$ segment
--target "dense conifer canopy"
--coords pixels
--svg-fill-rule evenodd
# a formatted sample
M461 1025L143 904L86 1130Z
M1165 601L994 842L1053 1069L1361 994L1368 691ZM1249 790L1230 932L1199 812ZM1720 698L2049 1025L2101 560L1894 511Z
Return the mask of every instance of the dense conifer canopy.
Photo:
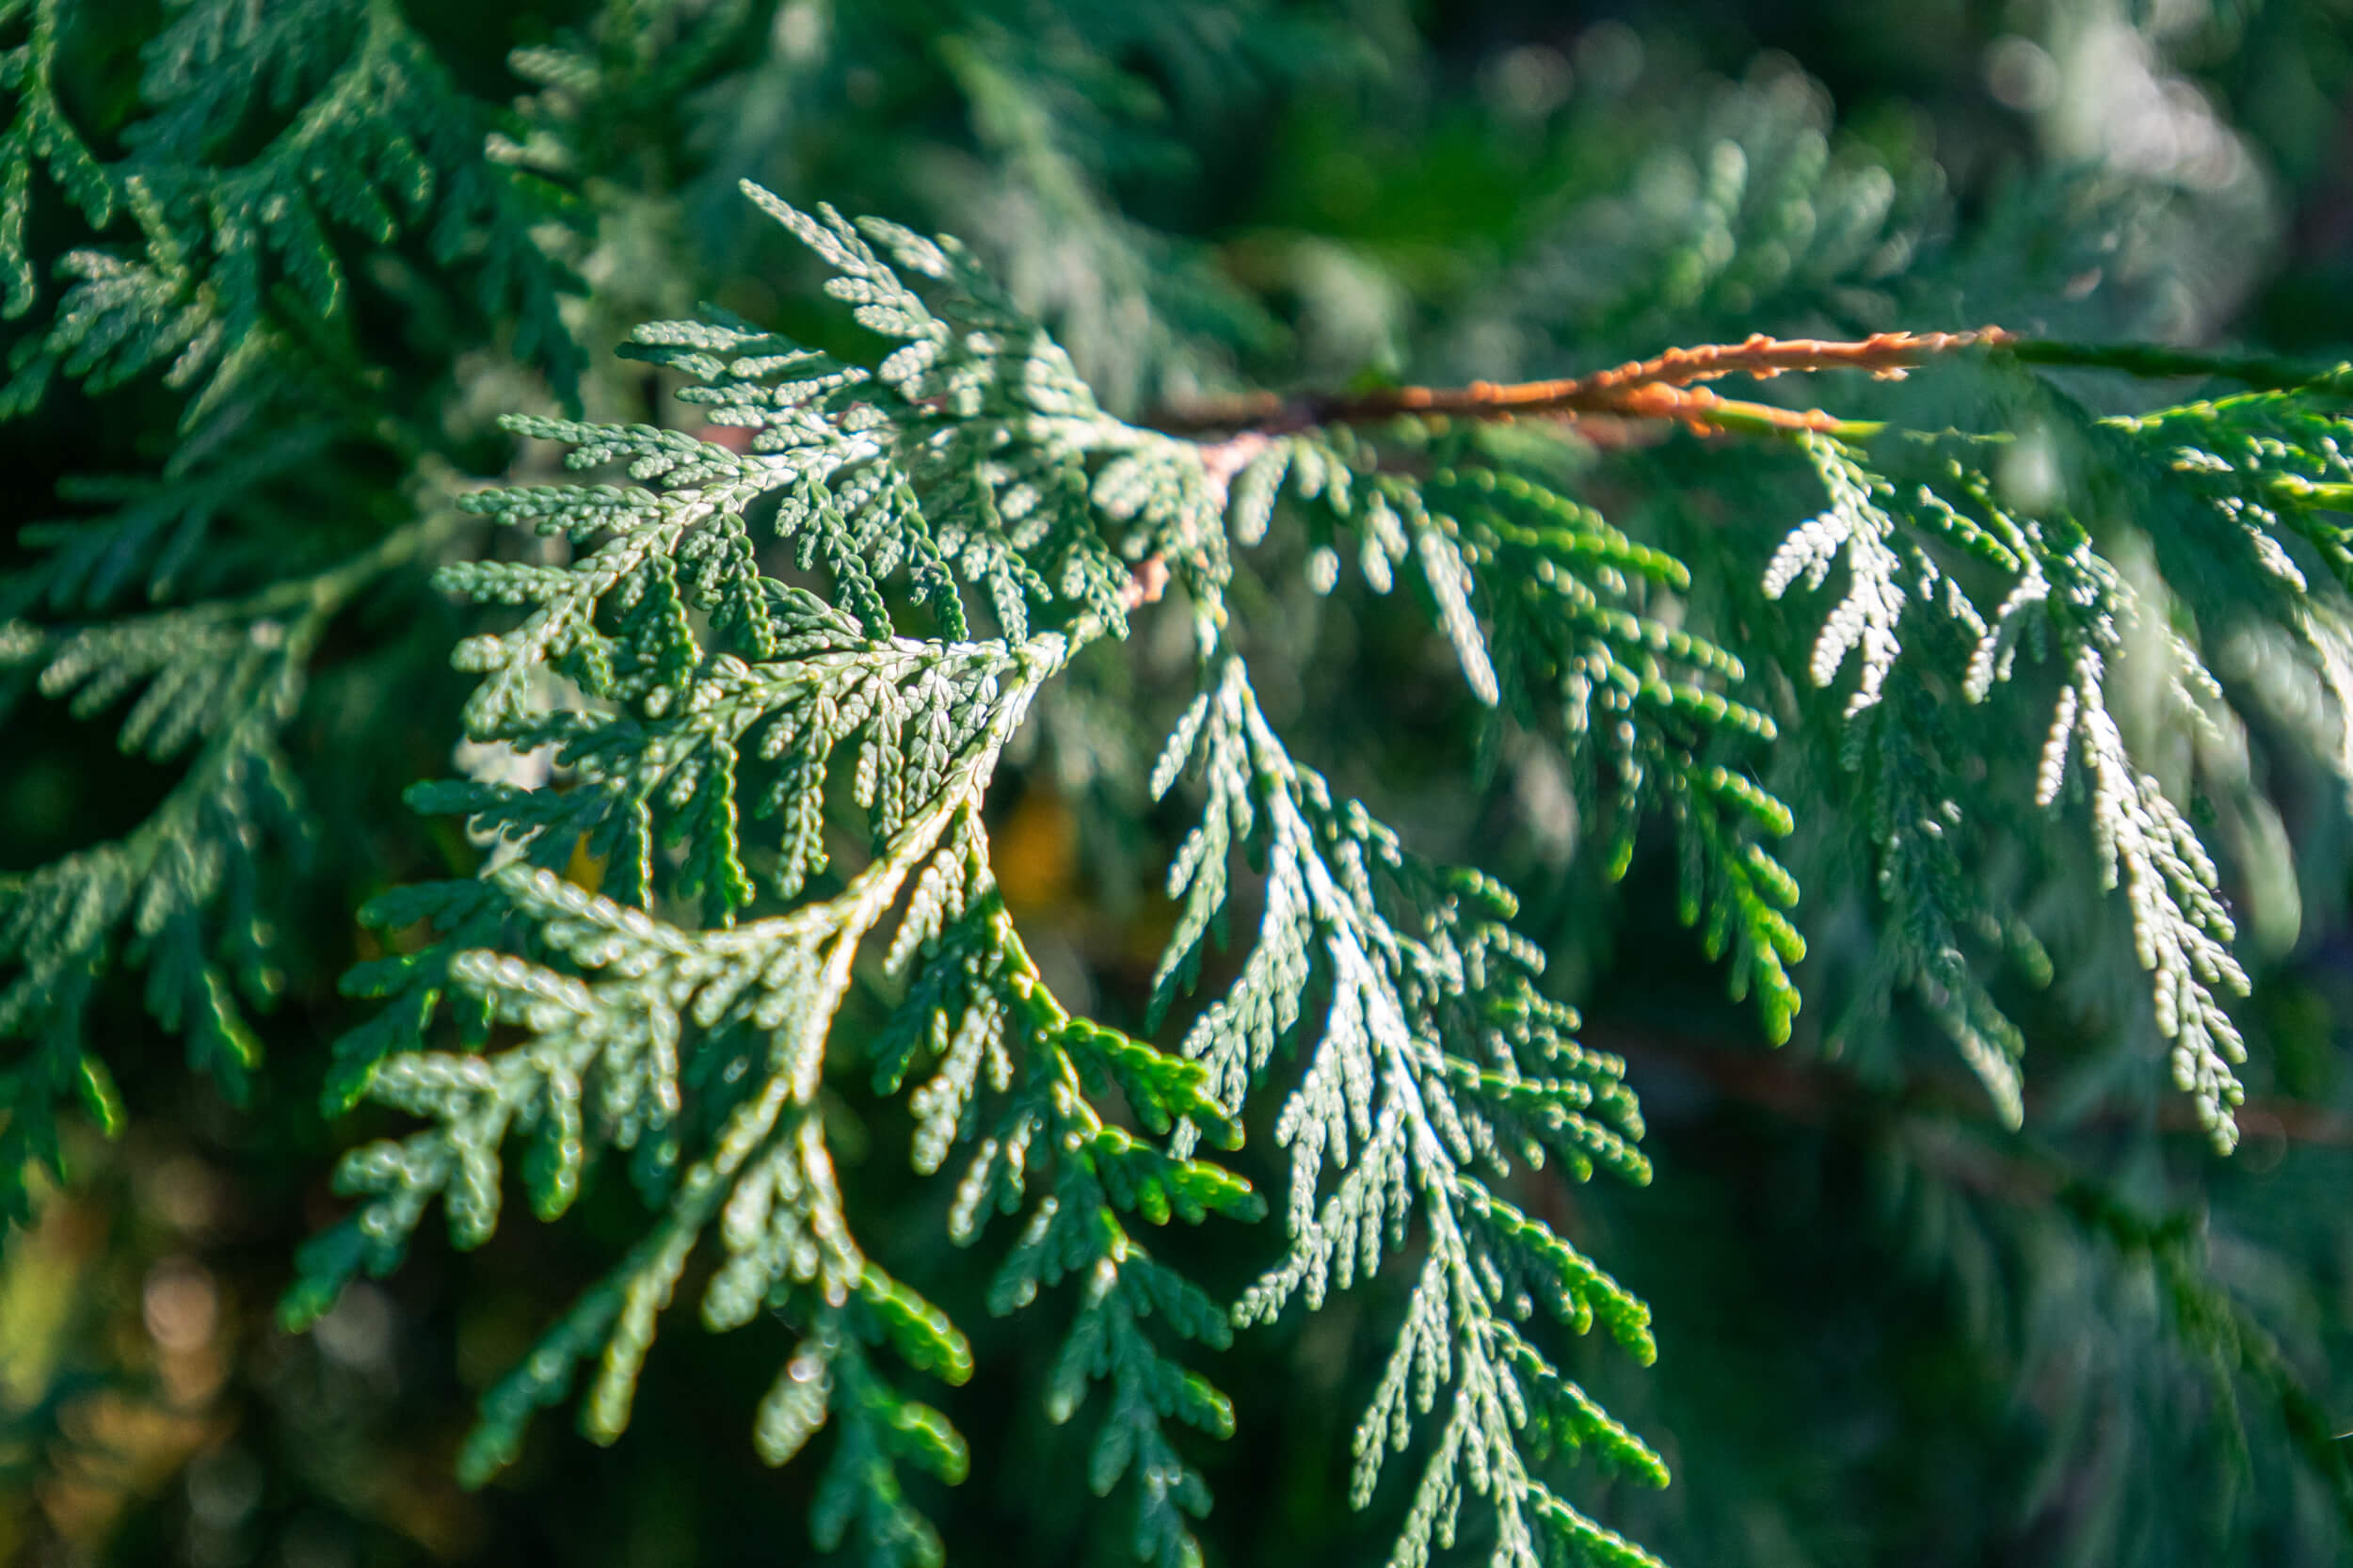
M64 0L0 0L0 430L23 501L0 586L0 1549L36 1562L795 1561L1496 1564L2339 1561L2353 1545L2353 1082L2337 1029L2353 840L2353 319L2330 119L2353 111L2353 58L2329 1L1804 16L1353 4L651 0L482 10L381 0L177 0L120 19Z

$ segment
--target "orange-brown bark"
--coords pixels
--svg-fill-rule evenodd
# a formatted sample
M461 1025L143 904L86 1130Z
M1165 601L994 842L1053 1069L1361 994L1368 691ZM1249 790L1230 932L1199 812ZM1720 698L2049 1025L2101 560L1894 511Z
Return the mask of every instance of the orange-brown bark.
M1764 380L1789 372L1860 370L1881 378L1897 378L1932 357L1963 349L1997 347L2012 341L2012 334L1995 326L1961 332L1882 332L1859 341L1782 340L1756 333L1741 343L1673 348L1653 358L1570 378L1513 384L1476 381L1460 388L1401 387L1356 394L1309 394L1284 400L1270 393L1178 412L1164 427L1188 431L1255 430L1272 433L1334 424L1358 424L1414 414L1488 419L1604 415L1621 419L1677 421L1699 429L1716 428L1724 413L1789 429L1829 429L1840 423L1827 413L1723 399L1700 384L1737 374Z

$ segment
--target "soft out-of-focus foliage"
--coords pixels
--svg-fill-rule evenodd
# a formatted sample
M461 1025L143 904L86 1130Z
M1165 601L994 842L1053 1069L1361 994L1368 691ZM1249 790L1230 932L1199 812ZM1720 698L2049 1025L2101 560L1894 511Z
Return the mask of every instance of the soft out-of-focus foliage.
M0 579L0 1549L34 1561L765 1561L814 1536L871 1560L1459 1560L2333 1562L2353 1544L2344 1009L2347 663L2345 356L2347 20L2331 3L1621 11L1605 20L1508 6L699 3L88 7L0 0L0 334L19 530ZM1390 386L1576 375L1681 344L1985 325L2021 341L1765 381L1653 382L1744 400L1691 430L1611 404L1572 424L1361 417ZM590 1447L526 1421L577 1382ZM715 1334L656 1320L680 1292Z

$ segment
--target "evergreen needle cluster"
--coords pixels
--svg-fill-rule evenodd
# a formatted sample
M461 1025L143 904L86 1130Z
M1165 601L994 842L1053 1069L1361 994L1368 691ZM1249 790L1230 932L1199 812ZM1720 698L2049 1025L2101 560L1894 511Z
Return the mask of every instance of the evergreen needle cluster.
M2234 891L2283 873L2266 747L2353 791L2353 373L1970 332L1699 344L1569 382L1257 398L1132 416L1134 376L1090 381L1032 305L953 238L741 190L818 261L839 319L796 335L717 308L637 328L622 350L689 410L676 426L539 411L502 420L526 455L501 483L461 479L474 447L344 374L361 354L347 249L408 256L568 397L580 382L560 175L598 157L603 112L703 71L743 19L716 7L672 78L572 39L517 57L572 137L533 140L466 94L390 0L177 1L144 57L140 117L102 156L52 81L63 0L0 0L0 281L14 334L0 415L152 376L177 398L181 445L157 481L86 484L104 518L27 531L32 566L0 585L0 696L118 716L121 750L176 770L162 801L121 837L0 877L0 1223L30 1223L40 1171L63 1174L72 1104L111 1132L125 1116L94 1005L126 973L198 1069L242 1093L261 1064L249 1013L277 994L272 866L316 836L284 744L323 646L413 564L465 612L461 774L407 792L479 852L365 903L368 954L342 982L366 1011L333 1048L325 1108L395 1128L341 1160L344 1216L303 1247L280 1320L313 1326L358 1278L398 1271L436 1208L459 1250L626 1182L640 1233L485 1393L457 1468L475 1486L518 1460L535 1413L574 1398L587 1437L619 1440L675 1297L714 1333L781 1323L790 1340L747 1417L761 1460L815 1467L810 1539L890 1568L943 1560L926 1498L976 1465L938 1391L976 1372L966 1325L910 1283L934 1270L863 1199L856 1106L885 1106L990 1312L1048 1342L1032 1392L1053 1423L1084 1423L1087 1484L1124 1498L1133 1556L1159 1568L1203 1563L1203 1441L1235 1433L1219 1352L1388 1275L1387 1352L1353 1428L1351 1501L1403 1496L1388 1562L1421 1568L1461 1544L1498 1568L1652 1564L1565 1461L1657 1489L1667 1460L1579 1381L1581 1335L1650 1365L1653 1317L1552 1183L1653 1179L1626 1061L1587 1041L1514 895L1485 869L1444 863L1346 790L1318 734L1286 734L1278 578L1417 616L1474 707L1477 766L1539 750L1559 768L1597 887L1662 854L1682 923L1774 1045L1824 1009L1799 990L1817 874L1847 874L1868 963L1833 984L1833 1045L1905 1016L1933 1020L2011 1129L2027 1120L2028 1014L2106 945L2135 980L2095 1000L2161 1046L2176 1102L2221 1154L2240 1139L2249 973ZM1179 824L1158 940L1128 1029L1032 952L1001 878L1002 776L1055 707L1119 668L1177 678L1147 792ZM2200 1343L2278 1391L2311 1461L2353 1489L2283 1359L2160 1231L2086 1200L2117 1246L2156 1258ZM397 466L409 489L258 574L214 536L237 506L322 516L315 465L353 449ZM1047 193L1085 194L986 49L959 40L941 56ZM1787 156L1870 210L1805 264L1834 277L1864 266L1889 197L1801 147ZM38 189L101 236L38 277L28 233ZM2233 390L2116 414L2115 386L2195 373ZM1711 461L1756 478L1754 516L1677 471ZM1255 1276L1229 1291L1172 1221L1205 1229ZM1800 394L1748 402L1729 383L1790 374Z
M829 1420L840 1428L813 1526L821 1547L855 1535L869 1560L930 1562L938 1546L896 1476L902 1463L957 1480L967 1458L944 1417L898 1389L872 1352L955 1382L970 1366L956 1329L858 1246L826 1146L826 1074L869 1071L876 1093L909 1092L919 1171L961 1163L949 1233L968 1244L999 1211L1019 1222L989 1292L992 1311L1022 1311L1057 1285L1079 1294L1046 1400L1059 1420L1108 1384L1089 1479L1098 1492L1135 1476L1138 1554L1167 1567L1200 1560L1186 1520L1209 1501L1163 1423L1226 1431L1231 1410L1175 1342L1225 1343L1227 1310L1150 1254L1133 1223L1257 1218L1260 1197L1198 1149L1235 1142L1258 1096L1277 1096L1288 1252L1231 1309L1237 1326L1319 1305L1410 1244L1422 1255L1389 1367L1356 1433L1358 1505L1425 1418L1434 1430L1393 1562L1422 1564L1476 1499L1496 1563L1655 1560L1565 1500L1540 1462L1563 1448L1664 1485L1665 1464L1559 1368L1543 1325L1606 1328L1640 1361L1654 1356L1647 1309L1505 1186L1517 1166L1649 1179L1623 1063L1579 1045L1506 891L1480 872L1432 866L1289 751L1263 713L1224 589L1279 512L1321 539L1327 591L1345 540L1376 592L1413 572L1477 699L1565 743L1614 809L1622 846L1655 808L1683 845L1685 914L1784 1038L1796 1010L1796 884L1766 844L1792 824L1753 760L1777 734L1738 656L1664 619L1689 569L1482 444L1478 425L1411 420L1189 442L1109 417L1051 340L1010 307L952 240L795 209L748 189L833 270L826 291L894 347L871 365L843 361L722 314L641 328L627 352L685 375L706 435L518 416L508 426L635 483L477 491L465 509L573 542L568 566L483 558L442 568L444 588L525 616L458 648L472 742L552 752L560 788L454 782L411 797L498 840L483 879L388 894L370 921L441 935L349 982L392 1001L341 1053L345 1091L426 1119L428 1129L350 1155L339 1184L363 1202L307 1252L288 1320L312 1320L355 1270L388 1271L436 1195L461 1247L498 1224L503 1146L516 1140L536 1213L556 1219L598 1152L621 1150L659 1224L488 1397L463 1464L477 1479L515 1454L522 1421L595 1360L583 1430L616 1437L656 1320L706 1233L725 1257L701 1296L712 1330L776 1313L802 1336L756 1418L760 1452L780 1464ZM2244 1048L2222 998L2245 989L2213 860L2105 706L2103 679L2144 605L2055 487L2037 505L2004 494L1972 437L1881 432L1872 443L1797 431L1826 499L1763 569L1769 600L1843 581L1801 675L1827 690L1871 770L1883 888L1912 945L1892 953L2013 1120L2022 1040L1953 935L1988 922L1939 841L1958 813L1884 753L1912 681L1990 705L2040 664L2053 686L2033 804L2076 802L2105 882L2119 888L2180 1087L2227 1150ZM1148 1025L1181 1002L1252 868L1257 914L1238 970L1170 1049L1072 1016L1046 990L993 885L983 808L998 759L1038 695L1087 643L1128 636L1143 561L1172 570L1195 632L1198 686L1152 774L1160 792L1195 775L1202 814L1169 872L1179 914L1158 968ZM2269 624L2316 681L2345 667L2289 549L2353 563L2324 508L2346 477L2334 379L2120 422L2076 421L2067 438L2180 513L2220 625ZM2189 633L2164 639L2184 721L2216 733L2233 722ZM897 1000L871 1037L827 1046L862 957ZM430 1049L422 1036L444 1003L474 1021L471 1048ZM584 852L600 892L564 880Z

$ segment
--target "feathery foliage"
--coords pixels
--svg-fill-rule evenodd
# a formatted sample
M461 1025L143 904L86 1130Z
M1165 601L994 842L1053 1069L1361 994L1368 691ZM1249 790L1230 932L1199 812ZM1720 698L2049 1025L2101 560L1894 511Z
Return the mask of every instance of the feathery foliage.
M142 50L141 112L120 131L122 157L102 159L56 101L53 65L79 19L58 0L13 0L0 25L27 29L8 58L16 112L0 144L0 308L12 319L40 309L46 324L17 339L0 395L0 417L32 408L56 376L103 390L160 370L168 385L192 393L184 418L192 427L271 391L274 378L302 375L306 360L352 355L349 289L338 239L383 248L419 231L433 263L472 272L484 314L513 323L520 356L548 355L559 378L575 376L570 337L555 315L564 279L528 232L554 212L552 190L485 152L493 116L460 92L396 6L377 0L323 0L257 8L226 0L175 0L168 24ZM52 180L99 238L57 260L56 299L48 304L24 237L36 171Z
M119 732L121 750L183 771L154 812L124 836L0 881L0 959L9 967L0 1033L39 1044L4 1082L0 1209L11 1225L27 1217L24 1176L36 1163L63 1172L54 1107L76 1097L110 1129L122 1116L108 1067L87 1048L84 1016L92 986L120 961L147 968L147 1008L233 1095L255 1068L260 1045L244 1014L279 988L269 953L272 891L256 862L300 847L304 818L279 737L296 715L312 659L338 614L396 569L440 548L453 519L434 513L338 553L310 542L288 553L267 535L312 507L348 508L364 524L393 509L317 482L327 460L360 447L414 462L431 441L365 384L346 252L388 252L414 232L432 266L460 275L481 318L513 323L516 349L568 386L579 369L555 301L569 278L532 232L554 212L548 190L488 157L489 107L466 96L392 4L175 4L140 53L135 108L105 128L120 155L104 156L57 95L60 66L103 42L91 16L49 0L0 6L0 72L13 105L0 149L0 313L22 324L9 347L0 419L32 413L60 379L98 394L156 373L183 400L179 446L159 476L79 480L67 494L111 508L97 519L36 523L20 536L34 557L0 587L0 616L56 616L0 620L0 704L34 690L92 718L136 694ZM26 247L40 180L49 180L90 232L42 274ZM142 596L152 609L98 619Z
M1374 1272L1420 1215L1424 1256L1395 1352L1356 1435L1358 1506L1421 1416L1444 1416L1392 1560L1416 1565L1456 1537L1466 1495L1491 1508L1496 1562L1653 1560L1547 1485L1538 1461L1559 1444L1664 1485L1665 1464L1564 1374L1523 1321L1536 1305L1579 1334L1598 1320L1641 1362L1655 1355L1646 1307L1496 1184L1520 1163L1649 1179L1621 1062L1575 1043L1575 1016L1536 990L1544 954L1508 926L1516 903L1488 877L1430 867L1285 748L1254 693L1223 590L1280 508L1305 525L1311 580L1330 591L1344 536L1377 593L1410 558L1476 698L1561 739L1610 791L1622 872L1645 808L1669 815L1684 851L1683 910L1785 1039L1796 1009L1795 881L1754 836L1789 830L1788 808L1721 759L1777 738L1737 657L1647 614L1690 584L1689 569L1481 444L1478 430L1319 408L1308 429L1188 443L1106 416L1049 338L1016 314L953 243L748 191L834 271L826 290L893 347L869 369L720 316L642 328L631 352L694 378L684 394L747 448L655 428L518 417L509 426L645 485L481 491L467 508L575 542L570 567L485 560L444 568L443 587L527 616L460 648L473 743L551 750L566 788L454 783L414 796L499 842L485 876L377 917L480 930L486 900L534 962L445 940L358 978L414 1030L445 988L532 1042L487 1056L437 1052L372 1028L344 1059L350 1088L437 1125L348 1158L341 1185L370 1201L310 1251L289 1320L312 1320L355 1269L389 1270L435 1194L462 1247L496 1227L504 1140L529 1139L524 1181L543 1220L569 1207L590 1149L620 1149L663 1223L488 1395L465 1466L478 1477L515 1454L520 1422L602 1346L583 1429L616 1437L659 1312L714 1220L728 1259L705 1290L706 1324L738 1327L764 1302L805 1336L760 1419L763 1455L789 1458L824 1417L833 1359L887 1336L837 1317L848 1301L906 1304L902 1359L955 1375L962 1341L851 1240L816 1106L831 1032L863 945L908 888L882 973L907 976L907 999L877 1037L879 1092L936 1063L913 1101L919 1171L978 1136L950 1226L968 1240L989 1208L1020 1208L1031 1145L1052 1132L1059 1171L990 1293L1001 1312L1071 1274L1089 1283L1048 1399L1060 1418L1090 1374L1115 1388L1090 1474L1098 1491L1141 1465L1140 1553L1169 1565L1199 1559L1180 1516L1209 1503L1159 1422L1230 1426L1225 1402L1139 1328L1156 1309L1179 1336L1223 1342L1223 1313L1133 1243L1116 1215L1254 1211L1249 1184L1193 1157L1205 1125L1232 1134L1280 1058L1295 1063L1273 1134L1289 1149L1288 1254L1235 1306L1245 1326ZM2033 803L2055 806L2073 757L2100 869L2124 897L2177 1081L2227 1150L2244 1047L2219 993L2245 987L2212 859L2104 705L2103 680L2140 606L2053 482L2017 500L1968 458L1979 442L1734 405L1695 384L1801 358L1897 373L1943 341L1772 345L1632 365L1595 396L1663 392L1689 423L1790 432L1830 498L1765 569L1767 598L1846 575L1806 666L1817 689L1859 667L1839 714L1851 727L1887 701L1911 612L1957 620L1976 638L1950 686L1986 705L2028 646L2060 669ZM1228 915L1238 852L1262 875L1259 925L1241 968L1172 1055L1072 1017L1045 992L990 882L981 806L1005 742L1080 645L1127 634L1140 559L1172 569L1194 620L1201 682L1153 774L1162 791L1198 760L1205 811L1170 871L1180 913L1159 966L1148 1023L1199 979L1207 938ZM2246 541L2237 613L2301 630L2317 670L2330 654L2284 589L2309 590L2284 552L2291 536L2346 557L2325 523L2268 508L2336 495L2327 379L2290 391L2110 424L2078 421L2082 441L2123 440L2101 472L2197 471L2195 504ZM1923 990L2014 1122L2019 1034L1957 954L1955 932L1985 918L1939 900L1962 881L1930 846L1959 808L1881 799L1883 883L1922 904L1891 965ZM932 1411L900 1402L861 1358L815 1527L821 1547L855 1526L873 1560L931 1561L937 1541L904 1501L892 1454L954 1480L962 1454ZM1116 1081L1144 1130L1175 1134L1166 1153L1107 1122L1083 1096L1087 1078ZM866 863L829 877L828 798L863 817ZM2181 701L2221 700L2185 634L2170 633ZM824 597L764 574L763 547L829 584ZM584 853L612 894L592 898L556 874ZM911 1449L860 1432L858 1410L924 1437ZM1010 1107L984 1136L975 1104L983 1073ZM1906 489L1873 467L1873 442L1906 460ZM827 796L831 760L855 744L851 785ZM2245 468L2178 443L2190 432L2249 458ZM2003 597L1989 617L1963 575L1990 575ZM697 908L694 929L635 911Z
M1274 1525L1392 1563L1647 1564L1737 1529L1736 1507L1694 1525L1669 1476L1737 1472L1673 1370L1745 1332L1692 1330L1750 1251L1846 1272L1793 1217L1851 1172L1759 1164L1737 1237L1677 1183L1711 1160L1710 1096L1753 1097L1824 1144L1857 1136L1907 1237L2038 1420L2046 1476L2111 1466L2066 1323L2113 1327L2143 1427L2213 1432L2228 1464L2353 1528L2353 1470L2328 1410L2324 1329L2247 1225L2209 1240L2190 1160L2338 1137L2264 988L2344 874L2353 776L2353 368L2098 340L2160 332L2128 310L2185 296L2148 251L2219 265L2097 169L1957 206L1920 141L1845 133L1819 87L1785 65L1645 97L1640 40L1606 24L1568 60L1514 51L1480 86L1506 136L1417 145L1383 134L1402 16L1343 30L1308 8L1190 0L1166 9L622 0L527 21L499 89L449 19L385 0L171 0L132 55L58 0L0 0L0 418L53 428L136 407L156 429L22 533L0 589L0 715L40 736L103 720L150 793L94 841L0 872L0 1303L82 1168L82 1131L135 1125L152 1072L125 1031L159 1026L234 1117L359 1120L278 1313L329 1358L393 1295L553 1257L456 1347L477 1405L453 1470L492 1503L551 1462L533 1417L568 1400L597 1445L663 1422L674 1357L759 1371L740 1415L820 1551L931 1566L1019 1511L1024 1464L1120 1498L1103 1552L1170 1568L1238 1554L1202 1527L1255 1501L1254 1374L1277 1365L1303 1455L1348 1442L1355 1526ZM1185 238L1164 214L1270 108L1303 228ZM0 1374L0 1465L70 1444L60 1400ZM380 754L352 691L426 709L426 649L472 686ZM1749 1331L1865 1340L1889 1287L1868 1274L1817 1321ZM169 1384L182 1264L175 1254L135 1290ZM800 198L824 189L952 216L975 245ZM2170 1520L2155 1444L2105 1494ZM2059 1536L2130 1555L2122 1505ZM1481 238L1435 256L1408 195ZM1785 1048L1778 1059L1676 1044L1691 1026ZM721 1350L661 1329L681 1290ZM952 94L969 120L952 135L905 106ZM337 1035L309 1066L262 1040Z

